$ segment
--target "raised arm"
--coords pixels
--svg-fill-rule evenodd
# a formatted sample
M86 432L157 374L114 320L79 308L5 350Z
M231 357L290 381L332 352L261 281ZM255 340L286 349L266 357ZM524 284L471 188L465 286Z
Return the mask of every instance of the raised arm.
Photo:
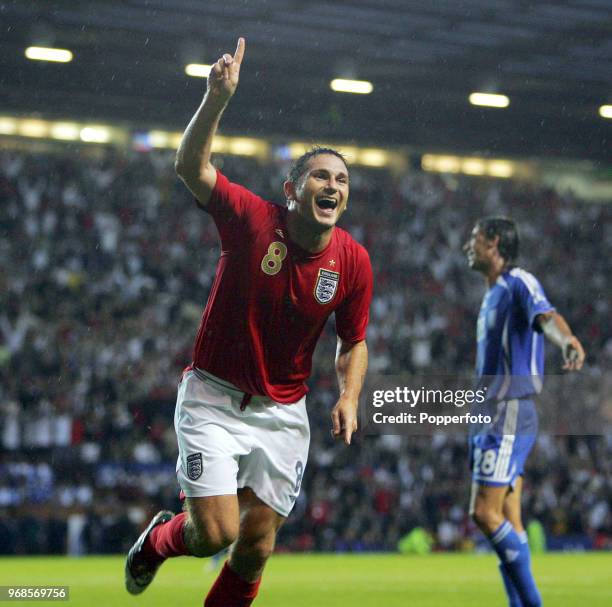
M239 79L239 73L245 50L245 38L239 38L234 56L225 53L212 67L207 81L207 91L201 104L191 120L184 133L176 155L175 170L181 179L203 207L207 204L216 183L216 171L210 162L212 145L222 113L236 90Z
M331 412L332 424L332 433L335 438L342 438L348 446L351 442L351 436L357 429L357 419L358 401L367 369L368 359L368 352L365 340L354 343L348 343L339 338L336 356L336 370L340 391L340 398Z
M563 368L567 370L581 370L585 357L585 352L580 342L573 334L568 324L563 316L553 311L544 313L540 314L536 317L537 321L545 336L553 343L561 349L564 362Z

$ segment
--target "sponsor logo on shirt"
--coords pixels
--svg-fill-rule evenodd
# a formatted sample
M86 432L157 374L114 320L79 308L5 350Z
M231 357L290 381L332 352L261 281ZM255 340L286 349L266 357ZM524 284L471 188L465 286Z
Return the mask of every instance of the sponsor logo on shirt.
M317 302L321 304L327 304L334 298L339 283L340 273L320 268L319 271L314 291L314 295Z

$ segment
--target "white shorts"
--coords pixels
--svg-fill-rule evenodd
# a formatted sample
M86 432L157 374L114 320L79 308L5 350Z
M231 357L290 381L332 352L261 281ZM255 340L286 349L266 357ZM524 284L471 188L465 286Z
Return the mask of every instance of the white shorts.
M283 516L288 516L298 496L309 450L310 431L306 408L305 396L293 405L281 404L264 397L254 396L243 412L240 408L243 393L231 384L200 370L187 371L179 385L174 421L179 450L177 469L178 482L186 497L199 497L234 494L241 488L248 487L266 504Z

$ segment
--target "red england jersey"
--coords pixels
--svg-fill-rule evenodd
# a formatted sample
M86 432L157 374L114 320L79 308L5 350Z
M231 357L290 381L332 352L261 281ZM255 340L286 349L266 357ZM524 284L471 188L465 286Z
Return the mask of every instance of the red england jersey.
M345 230L335 227L329 244L322 252L310 253L289 240L286 222L287 209L265 201L243 187L230 182L218 171L216 185L205 209L214 219L221 238L221 253L214 282L201 321L194 349L194 365L233 384L250 395L266 395L280 403L297 402L308 390L304 382L310 375L314 348L328 318L335 311L336 331L343 341L354 343L365 339L372 293L373 277L368 253Z

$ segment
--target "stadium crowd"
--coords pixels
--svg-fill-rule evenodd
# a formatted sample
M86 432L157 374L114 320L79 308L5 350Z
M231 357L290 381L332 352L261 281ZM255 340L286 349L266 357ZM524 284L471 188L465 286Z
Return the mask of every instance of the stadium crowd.
M173 418L176 383L190 358L193 341L219 254L215 226L193 203L173 172L173 154L166 152L74 149L50 152L7 150L0 155L0 554L126 552L155 506L179 510ZM461 248L475 220L483 214L506 213L518 221L523 242L521 264L541 278L552 302L564 313L588 350L586 373L605 386L612 359L611 302L607 281L612 243L611 205L587 203L526 182L436 175L414 170L400 177L381 169L351 168L351 198L341 225L368 248L374 268L375 288L369 332L370 374L472 374L476 316L484 288L479 277L469 271ZM418 525L428 530L439 550L468 549L480 537L467 515L469 476L465 435L364 437L348 448L331 440L329 414L338 393L332 366L335 346L331 330L318 349L310 385L311 453L296 511L280 532L278 550L395 551L399 539ZM612 435L579 436L547 424L539 439L525 478L526 520L538 519L549 539L573 537L584 547L612 548ZM280 204L287 157L280 148L277 160L265 165L249 158L219 157L217 162L229 178ZM561 362L549 348L550 372L557 372Z

